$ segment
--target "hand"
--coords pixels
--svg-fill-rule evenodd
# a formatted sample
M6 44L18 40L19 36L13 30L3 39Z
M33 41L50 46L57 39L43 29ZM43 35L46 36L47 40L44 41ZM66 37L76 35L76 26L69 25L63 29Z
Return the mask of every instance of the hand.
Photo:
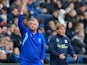
M77 55L75 54L73 56L75 62L77 59Z
M63 53L59 55L60 60L61 59L65 59L65 54Z
M26 9L26 5L28 2L28 0L22 0L21 11L20 9L20 14L23 14L24 12L25 7Z
M42 65L44 63L43 59L42 61L41 59Z

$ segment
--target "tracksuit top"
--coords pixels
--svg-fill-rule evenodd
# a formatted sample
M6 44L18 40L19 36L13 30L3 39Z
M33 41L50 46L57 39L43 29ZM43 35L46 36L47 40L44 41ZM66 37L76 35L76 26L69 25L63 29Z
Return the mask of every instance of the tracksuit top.
M30 63L34 63L39 62L39 61L44 59L45 57L45 41L44 37L41 33L37 32L38 33L33 34L30 29L26 27L23 23L23 15L19 15L18 22L18 24L20 31L22 39L22 44L20 52L20 56L21 60L22 61Z

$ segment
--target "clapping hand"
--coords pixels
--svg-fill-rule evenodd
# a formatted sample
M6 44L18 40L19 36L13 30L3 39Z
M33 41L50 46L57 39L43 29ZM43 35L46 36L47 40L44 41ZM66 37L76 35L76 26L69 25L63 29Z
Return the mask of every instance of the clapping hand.
M61 59L65 59L65 54L63 53L59 55L60 60Z
M77 55L75 54L73 56L75 62L77 59Z

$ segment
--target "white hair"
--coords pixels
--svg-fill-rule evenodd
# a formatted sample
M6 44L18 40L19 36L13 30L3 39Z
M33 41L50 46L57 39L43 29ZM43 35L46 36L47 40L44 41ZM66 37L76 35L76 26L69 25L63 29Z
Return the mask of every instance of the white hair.
M39 26L39 22L37 18L32 17L29 19L29 23L31 21L36 21L38 26Z

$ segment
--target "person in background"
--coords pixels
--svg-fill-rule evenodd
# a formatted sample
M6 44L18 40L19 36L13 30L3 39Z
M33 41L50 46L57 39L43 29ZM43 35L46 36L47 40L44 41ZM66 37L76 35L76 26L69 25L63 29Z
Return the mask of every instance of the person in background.
M84 35L84 30L78 30L78 31L75 36L71 39L72 45L74 48L77 54L85 54L86 50L86 45L84 41L84 37L85 33Z
M13 32L12 33L10 37L12 40L14 44L13 45L14 48L17 47L20 49L21 43L21 39L20 32L18 27L15 27Z
M17 47L15 47L13 51L13 62L16 63L20 63L20 57L19 48Z
M66 33L67 37L69 37L71 39L75 34L73 26L73 23L71 22L67 22Z

